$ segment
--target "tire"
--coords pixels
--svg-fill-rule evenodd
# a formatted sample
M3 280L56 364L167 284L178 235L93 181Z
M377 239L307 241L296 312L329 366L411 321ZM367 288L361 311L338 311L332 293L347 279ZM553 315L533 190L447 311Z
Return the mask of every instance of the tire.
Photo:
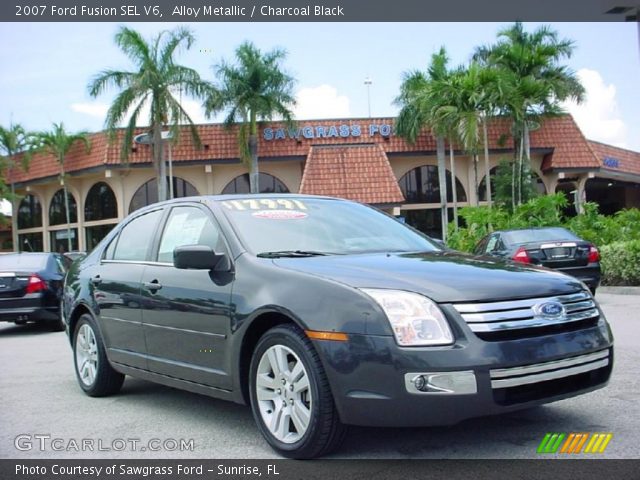
M347 429L340 421L328 381L318 355L311 342L301 330L294 325L288 324L272 328L261 337L252 356L249 379L249 386L251 405L254 418L262 434L273 449L286 458L305 459L317 457L328 453L342 444Z
M108 360L105 351L104 343L99 329L94 318L88 314L82 314L75 328L73 340L74 366L79 385L86 394L93 397L99 397L111 395L117 393L120 389L124 380L124 375L113 369Z

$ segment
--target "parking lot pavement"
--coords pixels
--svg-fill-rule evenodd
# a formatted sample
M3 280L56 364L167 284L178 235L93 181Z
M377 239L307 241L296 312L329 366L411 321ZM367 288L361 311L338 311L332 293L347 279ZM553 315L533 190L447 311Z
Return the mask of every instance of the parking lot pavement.
M128 378L120 394L112 397L97 399L86 397L76 384L68 340L64 333L51 333L44 327L0 324L0 458L272 458L277 457L260 436L247 407ZM616 354L613 378L607 388L580 397L517 413L471 420L452 427L404 429L351 428L344 445L333 457L340 458L535 458L537 447L546 432L612 432L613 438L602 458L638 458L640 441L640 348L640 294L618 294L616 289L606 289L597 295L614 331ZM75 446L81 449L83 439L93 445L94 451L77 452ZM58 439L55 444L61 451L51 450L52 439ZM152 452L149 447L162 447L167 449ZM39 447L41 440L48 448L42 452ZM579 455L578 458L593 458L593 455ZM16 448L16 438L21 449Z

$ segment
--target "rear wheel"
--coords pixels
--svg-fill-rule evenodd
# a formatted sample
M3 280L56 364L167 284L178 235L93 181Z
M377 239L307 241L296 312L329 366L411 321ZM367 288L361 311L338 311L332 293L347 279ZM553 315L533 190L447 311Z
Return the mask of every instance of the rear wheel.
M340 422L328 382L318 355L311 342L301 330L293 325L280 325L266 332L258 343L252 358L250 373L250 389L251 405L254 417L264 437L277 452L286 457L293 458L311 458L323 455L338 447L342 441L346 432L346 427Z
M88 314L83 314L76 325L73 345L75 369L79 384L85 393L95 397L106 396L119 392L125 376L113 369L106 356L104 344L99 330L93 317Z

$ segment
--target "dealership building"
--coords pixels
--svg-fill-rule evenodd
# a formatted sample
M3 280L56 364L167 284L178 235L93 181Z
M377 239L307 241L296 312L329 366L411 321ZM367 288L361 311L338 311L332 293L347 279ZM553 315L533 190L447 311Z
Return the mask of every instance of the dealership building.
M412 145L394 134L393 118L302 120L291 129L277 123L261 125L258 144L261 192L294 193L335 196L370 204L405 218L406 222L435 237L440 237L438 174L435 139L425 130ZM70 195L70 233L73 250L90 250L121 220L134 210L157 201L157 187L149 144L131 144L127 163L120 160L121 141L110 142L106 132L90 134L91 148L88 154L81 144L76 145L65 160L66 182ZM640 153L587 140L570 115L546 119L531 135L532 170L537 174L537 188L544 193L564 191L573 199L599 202L602 213L613 213L623 208L640 207ZM165 144L171 165L170 191L174 197L249 192L247 169L239 160L236 132L216 123L197 126L202 144L197 150L185 128L177 142ZM68 233L59 165L53 157L38 153L32 159L28 172L12 171L6 181L14 181L21 199L13 208L17 214L17 231L13 233L22 251L61 251L67 249ZM448 202L453 208L452 181L454 177L458 206L486 204L484 157L480 155L476 180L473 158L454 145L454 175L447 155ZM513 139L509 137L510 123L505 119L495 119L489 127L490 166L493 174L501 160L512 158ZM475 192L475 181L479 183L479 199Z

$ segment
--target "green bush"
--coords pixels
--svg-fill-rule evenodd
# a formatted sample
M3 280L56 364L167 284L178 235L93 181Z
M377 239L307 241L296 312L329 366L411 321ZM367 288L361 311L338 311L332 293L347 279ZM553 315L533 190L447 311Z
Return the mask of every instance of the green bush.
M628 241L615 242L601 247L601 251L602 282L606 285L640 285L640 240L632 240Z

